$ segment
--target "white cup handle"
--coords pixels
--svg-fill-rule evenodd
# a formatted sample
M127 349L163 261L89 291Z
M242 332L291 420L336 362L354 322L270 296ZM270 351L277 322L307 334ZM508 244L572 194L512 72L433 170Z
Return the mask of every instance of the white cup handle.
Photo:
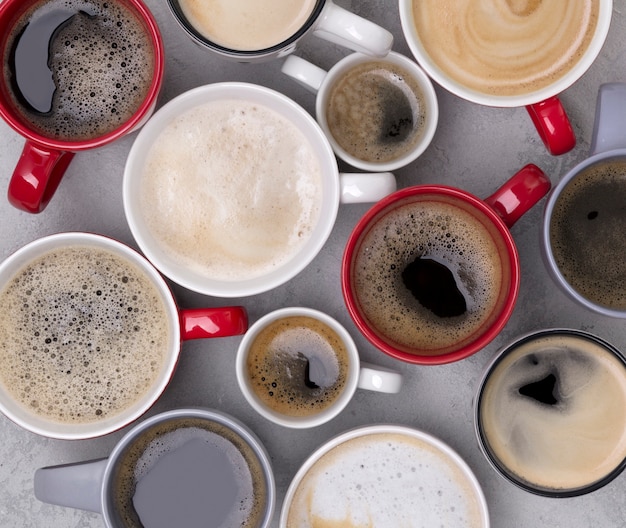
M293 79L306 89L315 94L318 92L327 74L325 70L295 55L291 55L286 58L280 70Z
M378 366L373 365L365 362L361 362L359 378L357 388L386 393L398 393L402 385L402 375L395 371Z
M331 0L327 0L326 4L317 21L317 25L313 31L316 36L359 52L373 56L384 57L391 50L393 43L393 36L390 32L378 25L334 4Z
M598 93L596 107L596 112L590 152L591 155L616 149L626 148L626 130L623 125L626 119L626 83L613 82L601 85Z
M342 204L376 202L395 191L397 187L395 176L389 172L383 172L379 173L340 173L340 187L341 191L340 200Z

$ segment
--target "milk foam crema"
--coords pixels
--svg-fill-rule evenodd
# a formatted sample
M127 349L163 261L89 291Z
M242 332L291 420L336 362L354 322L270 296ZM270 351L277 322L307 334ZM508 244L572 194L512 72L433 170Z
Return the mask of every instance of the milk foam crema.
M499 96L526 94L546 87L557 81L573 69L587 50L595 32L599 10L599 0L413 0L412 6L414 23L421 42L427 54L447 76L464 86L482 93Z
M55 422L68 423L89 423L111 418L123 412L142 398L155 383L168 356L172 330L162 295L144 273L126 260L107 250L80 246L71 246L52 250L38 257L16 273L0 293L2 312L0 319L0 387L31 412Z
M535 337L516 346L499 361L489 375L480 396L479 411L480 426L489 450L504 468L518 480L532 487L550 491L574 490L592 485L610 474L626 459L626 367L620 358L593 340L573 335L552 334Z
M179 5L188 22L203 36L210 41L223 47L235 50L246 51L262 50L277 45L293 36L306 22L315 7L317 0L275 0L260 2L256 0L178 0Z
M398 433L375 433L347 440L323 455L309 470L298 484L289 508L285 526L304 528L341 528L383 527L428 528L443 526L447 528L478 528L485 525L477 491L467 475L445 453L422 439Z
M141 181L141 213L152 236L174 262L210 279L230 281L248 279L269 273L290 260L308 241L318 220L322 196L321 165L312 145L296 125L272 109L253 102L234 100L222 100L202 104L182 114L164 128L154 142L147 157Z

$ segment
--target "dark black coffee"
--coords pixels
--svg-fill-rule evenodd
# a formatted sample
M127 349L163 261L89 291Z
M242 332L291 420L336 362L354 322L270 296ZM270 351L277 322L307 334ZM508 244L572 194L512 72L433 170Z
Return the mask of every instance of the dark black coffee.
M4 82L22 119L44 136L69 141L81 141L105 135L127 122L145 100L154 75L154 52L150 35L142 22L125 3L119 0L43 0L32 7L18 20L8 38L4 60Z
M626 309L626 245L623 240L626 227L626 161L608 160L589 167L572 179L562 191L555 203L550 222L550 242L555 261L565 280L584 297L597 304L616 309Z

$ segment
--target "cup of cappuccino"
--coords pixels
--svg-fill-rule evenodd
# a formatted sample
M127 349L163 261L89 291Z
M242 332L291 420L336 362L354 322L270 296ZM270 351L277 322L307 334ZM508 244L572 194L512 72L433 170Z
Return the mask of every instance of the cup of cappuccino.
M321 526L374 526L389 527L414 526L417 519L419 526L444 526L448 528L489 528L490 522L486 500L479 483L466 462L444 442L424 432L406 426L381 424L361 427L339 435L318 448L303 464L294 477L286 493L280 516L279 528L311 528Z
M601 86L598 95L595 122L590 156L564 175L551 193L546 203L541 230L541 249L548 272L562 291L577 303L595 312L617 318L626 318L626 249L622 236L626 228L626 213L623 206L626 201L626 134L623 127L626 117L626 83L609 83Z
M293 54L284 61L282 71L316 94L316 118L329 140L336 155L349 164L361 170L374 171L387 171L399 169L418 158L427 148L435 134L438 118L438 105L435 91L429 78L415 62L396 52L390 52L385 58L374 58L358 53L347 56L327 71Z
M159 29L151 13L140 0L6 0L0 3L0 53L2 64L0 79L0 115L13 129L27 139L9 184L8 199L17 208L33 213L41 212L50 201L75 153L104 145L119 138L141 126L155 108L163 77L164 52Z
M533 493L550 497L570 497L590 492L604 486L619 474L626 465L626 359L616 348L598 337L582 331L567 329L548 329L524 335L503 349L487 368L475 400L475 426L480 446L488 460L500 475L517 486Z
M167 387L177 365L182 341L191 339L239 335L247 330L247 316L244 308L238 306L184 310L179 309L167 284L158 272L144 257L124 244L103 236L87 233L63 233L40 238L19 249L0 264L0 303L3 308L0 320L0 411L17 424L30 431L48 437L63 439L85 439L104 435L124 427L145 413Z
M225 58L241 62L253 62L266 61L282 57L294 51L302 38L310 34L359 52L382 57L390 51L393 43L393 35L384 28L337 5L331 0L275 0L260 2L253 0L239 0L234 2L230 0L168 0L168 4L175 19L190 38L199 45Z
M322 248L333 228L340 203L373 202L395 190L395 179L392 173L340 174L332 148L316 121L300 106L280 92L249 83L217 83L196 88L182 94L159 109L139 133L131 149L125 166L123 188L124 208L131 231L144 254L166 277L191 290L216 297L238 297L262 293L286 282L306 267Z
M420 185L402 189L378 202L358 222L349 238L344 252L341 273L343 295L350 315L364 336L381 351L405 362L423 364L440 364L460 360L480 350L496 337L511 315L518 295L520 267L518 253L509 228L550 190L550 181L537 166L526 165L491 196L483 200L461 189L438 185Z
M323 424L338 415L349 403L357 388L386 393L399 393L402 383L401 374L391 370L360 362L357 348L349 333L338 321L326 314L317 310L301 307L287 307L268 313L252 325L241 341L237 355L236 366L237 379L241 390L247 400L256 411L267 419L286 427L297 428L307 428Z
M227 526L254 528L269 528L274 509L275 485L270 459L259 439L243 424L226 414L209 409L192 408L169 411L152 416L134 427L118 442L108 458L37 469L34 478L34 495L43 502L101 513L106 528L170 528L178 526L216 528Z
M422 68L441 86L459 97L475 103L497 107L526 107L535 126L550 153L557 155L567 152L575 146L576 139L567 115L557 96L582 76L598 56L609 29L612 13L612 0L539 0L531 2L494 2L490 0L398 0L403 32L411 51Z

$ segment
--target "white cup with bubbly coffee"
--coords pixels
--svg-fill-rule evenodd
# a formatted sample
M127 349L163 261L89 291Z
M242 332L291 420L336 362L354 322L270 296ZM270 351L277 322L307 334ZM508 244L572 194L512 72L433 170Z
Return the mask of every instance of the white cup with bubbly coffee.
M496 2L489 0L399 0L399 11L404 35L411 51L422 68L439 84L450 92L471 102L494 107L526 107L542 139L552 154L562 154L574 148L576 139L567 115L557 96L582 76L598 56L608 32L612 14L612 0L541 0L530 2Z
M175 282L193 291L219 297L237 297L261 293L286 282L304 269L323 247L333 228L340 203L373 202L396 190L394 174L386 172L374 174L340 174L332 148L316 121L300 106L286 96L268 88L248 83L216 83L193 89L177 97L161 108L144 127L131 148L125 167L123 189L125 213L131 230L141 250L161 272Z
M316 94L316 119L326 134L337 156L356 168L369 171L396 170L414 161L426 150L434 136L438 120L438 105L436 93L428 76L415 62L397 52L391 52L384 58L375 58L357 53L349 55L337 63L327 72L321 68L299 57L291 55L283 63L282 72L294 79L306 88Z
M327 314L310 308L300 307L287 307L270 312L255 322L244 336L237 351L236 372L240 389L251 406L261 415L274 423L291 428L307 428L320 425L334 418L346 407L356 392L356 388L391 394L400 392L402 382L401 374L393 370L361 362L356 345L347 330L336 320Z

